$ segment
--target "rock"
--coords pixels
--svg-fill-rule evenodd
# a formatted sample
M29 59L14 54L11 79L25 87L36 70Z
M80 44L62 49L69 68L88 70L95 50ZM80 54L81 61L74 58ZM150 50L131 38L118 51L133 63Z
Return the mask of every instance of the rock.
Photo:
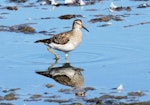
M86 94L86 92L76 92L75 95L80 97L84 97Z
M15 2L19 3L23 2L27 2L27 0L8 0L11 2Z
M41 97L41 95L39 94L35 94L30 97L32 99L36 99Z
M34 33L35 31L35 29L29 26L19 26L18 29L20 32L29 33Z
M1 96L0 95L0 100L4 100L5 99Z
M6 94L4 97L5 100L16 100L18 98L16 98L14 93L8 93L10 94Z
M44 85L48 88L50 88L54 86L51 84L48 84Z
M64 15L57 17L60 19L70 19L78 17L84 17L81 15L76 15L72 14L74 15L70 14L66 14L68 15Z
M123 19L118 16L108 15L106 16L105 16L97 18L91 19L89 22L93 23L98 22L107 22L111 20L111 19L117 21L122 21Z
M131 96L141 96L145 95L142 91L138 91L136 92L129 92L128 95Z
M6 9L11 10L17 10L19 9L15 6L7 6Z

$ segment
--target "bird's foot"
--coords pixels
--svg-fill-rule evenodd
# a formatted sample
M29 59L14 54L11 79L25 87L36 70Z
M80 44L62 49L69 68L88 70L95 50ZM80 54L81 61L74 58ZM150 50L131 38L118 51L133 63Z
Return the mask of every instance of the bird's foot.
M57 61L59 60L59 56L57 55L56 54L54 59Z

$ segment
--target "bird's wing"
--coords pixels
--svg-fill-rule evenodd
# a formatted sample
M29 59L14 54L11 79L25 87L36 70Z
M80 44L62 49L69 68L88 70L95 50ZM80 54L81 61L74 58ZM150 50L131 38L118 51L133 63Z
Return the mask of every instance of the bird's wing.
M52 38L39 40L35 41L35 43L39 43L39 42L47 44L53 43L51 42L58 44L66 44L69 40L70 35L71 31L69 31L67 32L61 33L53 36Z
M62 33L56 35L49 39L52 41L49 41L57 44L66 44L69 40L70 35L70 31Z

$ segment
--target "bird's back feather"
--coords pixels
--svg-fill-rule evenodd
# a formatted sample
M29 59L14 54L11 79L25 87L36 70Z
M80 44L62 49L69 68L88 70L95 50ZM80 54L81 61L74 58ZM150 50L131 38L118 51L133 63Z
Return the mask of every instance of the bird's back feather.
M58 34L53 36L52 38L39 40L35 41L35 43L40 43L49 44L53 42L53 43L58 44L62 44L62 45L67 43L69 40L70 35L70 31L67 32Z

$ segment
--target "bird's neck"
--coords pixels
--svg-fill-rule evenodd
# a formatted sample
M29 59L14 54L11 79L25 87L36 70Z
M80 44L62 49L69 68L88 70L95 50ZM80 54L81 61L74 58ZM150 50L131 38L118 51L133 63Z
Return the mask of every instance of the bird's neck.
M75 27L73 27L72 30L79 31L80 29L81 28Z

